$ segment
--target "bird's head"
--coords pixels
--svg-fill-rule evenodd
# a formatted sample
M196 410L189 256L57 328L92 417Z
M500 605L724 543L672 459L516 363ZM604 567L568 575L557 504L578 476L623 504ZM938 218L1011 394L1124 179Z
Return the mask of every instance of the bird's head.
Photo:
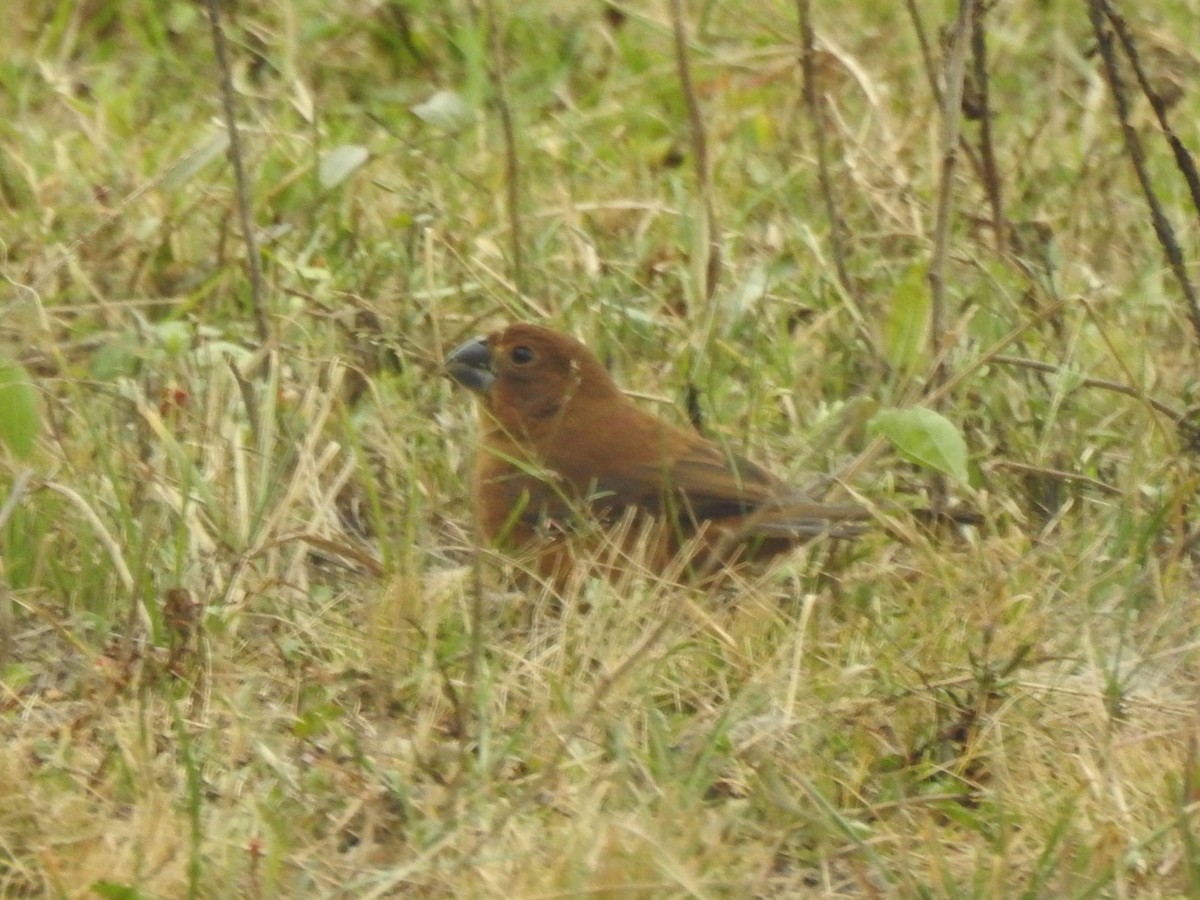
M487 336L467 341L452 351L446 361L446 373L460 384L481 396L486 406L496 416L506 418L515 415L518 421L501 424L528 426L536 421L561 414L566 404L574 397L620 396L620 391L599 361L577 339L533 324L521 323L508 326Z

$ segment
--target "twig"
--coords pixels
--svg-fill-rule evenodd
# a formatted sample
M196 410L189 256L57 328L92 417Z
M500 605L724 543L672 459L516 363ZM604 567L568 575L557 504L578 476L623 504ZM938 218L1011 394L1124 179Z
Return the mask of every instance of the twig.
M264 291L260 257L251 215L251 205L235 110L234 92L225 36L220 20L219 0L205 0L210 22L217 64L221 77L221 90L222 106L230 142L229 155L234 171L238 211L249 265L252 309L260 342L265 344L270 336L264 309Z
M488 62L489 75L494 91L494 103L499 114L504 146L506 174L506 203L509 221L510 250L513 286L517 295L523 295L527 288L523 258L523 222L520 209L521 189L521 171L511 105L508 98L502 39L498 22L499 17L493 0L484 0L484 12L487 18Z
M1148 396L1143 391L1130 385L1105 379L1082 376L1079 382L1081 386L1116 392L1142 401L1156 411L1171 419L1175 423L1183 422L1185 418L1184 414L1165 403ZM1061 374L1065 368L1053 363L1001 354L997 354L990 359L994 363L1054 374Z
M933 54L919 10L914 0L906 0L906 6L920 48L923 66L936 105L941 108L943 98ZM975 173L982 178L982 164L976 156L974 149L964 136L959 136L959 148Z
M945 283L945 269L949 251L949 235L953 213L954 179L960 135L959 128L968 44L978 0L960 0L959 11L946 61L941 107L940 149L942 162L939 183L932 254L928 274L931 292L930 315L930 343L934 362L928 386L934 393L929 396L931 402L938 389L945 385L949 376L946 359L949 349L945 344L946 318ZM932 510L936 513L942 509L946 498L945 480L940 473L934 473L930 480L930 497Z
M942 163L939 182L932 255L928 275L931 292L931 337L933 356L939 359L932 376L931 386L935 388L942 384L947 376L943 354L943 344L946 318L945 285L945 269L949 251L949 235L953 212L953 181L956 164L966 57L970 34L978 0L960 0L959 13L953 32L949 54L945 64L944 86L941 105L941 130L939 143Z
M688 59L687 33L682 0L671 0L676 63L689 121L692 150L694 155L697 185L704 208L707 248L707 257L705 262L703 292L705 301L710 301L714 295L722 267L722 241L711 190L711 173L706 132L701 109L696 93Z
M998 252L1003 253L1006 242L1006 232L1001 190L1001 181L995 156L992 132L992 114L990 100L985 19L987 7L983 7L974 20L971 34L974 86L977 92L977 108L975 112L980 124L979 140L983 179L990 206L994 245Z
M1122 132L1126 149L1149 209L1153 228L1169 265L1184 295L1189 317L1196 335L1200 340L1200 298L1187 274L1183 254L1174 234L1174 230L1155 193L1146 166L1145 154L1130 119L1129 101L1122 80L1113 46L1112 34L1104 27L1105 18L1112 19L1113 15L1106 0L1088 0L1089 15Z
M830 175L823 106L817 88L815 58L815 37L812 22L810 0L797 0L797 12L800 31L801 49L800 57L803 81L803 97L812 126L817 159L819 182L831 230L831 250L838 280L843 290L857 309L862 320L861 307L858 296L851 283L847 269L848 242L844 220L837 205Z
M992 467L1005 469L1029 475L1034 475L1055 480L1079 483L1109 496L1121 496L1124 492L1120 489L1092 477L1063 470L1023 463L1013 460L997 460L992 463Z
M1141 89L1152 107L1160 127L1172 150L1177 166L1187 182L1194 207L1200 216L1200 178L1193 157L1169 123L1167 116L1167 107L1158 92L1154 90L1143 68L1131 34L1124 18L1109 7L1105 12L1120 42Z
M934 60L925 31L919 10L914 0L906 0L906 6L916 34L926 75L930 85L932 95L940 106L941 100L941 92L938 82Z

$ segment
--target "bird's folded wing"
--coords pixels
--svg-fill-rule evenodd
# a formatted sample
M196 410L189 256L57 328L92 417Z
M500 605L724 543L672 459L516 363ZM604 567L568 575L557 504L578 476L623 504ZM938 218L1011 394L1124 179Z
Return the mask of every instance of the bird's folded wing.
M761 467L735 454L726 454L713 444L702 444L668 465L643 465L598 479L593 504L622 509L635 505L655 515L665 515L698 524L707 521L743 520L746 538L753 536L801 539L819 534L850 535L862 532L861 522L870 515L856 504L823 504L781 481Z

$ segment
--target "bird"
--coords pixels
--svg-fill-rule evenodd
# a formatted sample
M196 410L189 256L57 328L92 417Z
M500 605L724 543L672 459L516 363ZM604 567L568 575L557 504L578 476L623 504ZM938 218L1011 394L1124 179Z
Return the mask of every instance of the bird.
M474 517L483 541L509 555L525 558L527 570L559 584L585 554L579 545L584 536L621 532L626 550L641 540L647 564L659 572L682 560L683 570L699 580L743 563L773 557L817 536L851 537L862 532L871 513L855 503L822 503L767 470L692 429L676 425L645 410L623 392L597 357L577 338L535 323L514 323L456 346L445 359L445 373L479 398L480 428L472 477Z

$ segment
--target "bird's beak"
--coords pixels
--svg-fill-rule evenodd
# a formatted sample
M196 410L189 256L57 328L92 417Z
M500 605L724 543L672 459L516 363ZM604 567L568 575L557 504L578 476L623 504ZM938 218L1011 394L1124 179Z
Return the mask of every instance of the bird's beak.
M494 381L496 376L492 370L492 357L486 338L476 338L462 344L451 352L446 361L446 373L460 384L477 393L486 394Z

